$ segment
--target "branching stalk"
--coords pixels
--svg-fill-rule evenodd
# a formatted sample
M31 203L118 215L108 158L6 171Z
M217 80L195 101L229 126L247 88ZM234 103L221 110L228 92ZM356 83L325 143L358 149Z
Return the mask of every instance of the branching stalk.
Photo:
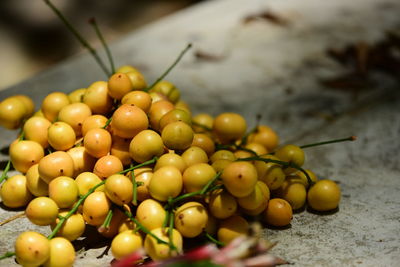
M185 48L185 49L181 51L181 52L176 59L168 69L154 82L147 88L143 90L147 92L149 91L159 82L165 78L169 73L179 62L184 55L192 46L192 45L190 42Z
M133 217L132 213L120 207L117 208L119 208L124 212L126 216L136 224L137 228L138 228L146 234L147 234L154 238L157 242L157 243L162 244L169 245L169 243L161 239L154 234L141 224L138 220Z
M8 178L8 171L10 170L11 166L11 160L8 160L8 161L5 168L2 173L2 174L0 178L0 184L5 180Z
M306 171L302 168L291 162L289 162L278 160L266 158L262 158L262 157L257 156L255 157L242 158L235 160L238 161L253 161L255 160L259 161L263 161L267 163L275 163L281 165L285 167L290 167L299 170L304 173L310 186L314 183Z
M152 159L142 163L129 168L120 172L117 173L119 174L124 174L134 170L138 168L153 164L159 159L156 157L155 157Z
M89 21L89 22L94 28L98 37L100 40L106 52L110 65L112 74L116 73L115 72L115 67L112 55L110 50L101 32L95 19L96 18L91 18Z
M81 35L72 25L65 17L56 6L54 6L52 2L49 0L43 0L52 10L55 13L68 29L75 37L81 44L83 47L87 49L94 58L98 64L107 76L107 77L111 76L109 71L105 66L105 65L101 59L98 55L96 51Z
M103 181L99 183L90 189L89 190L85 195L81 196L70 211L61 219L48 237L48 239L52 239L57 233L67 219L73 215L78 209L79 207L89 195L95 191L96 189L104 184L105 184L106 180L103 180Z

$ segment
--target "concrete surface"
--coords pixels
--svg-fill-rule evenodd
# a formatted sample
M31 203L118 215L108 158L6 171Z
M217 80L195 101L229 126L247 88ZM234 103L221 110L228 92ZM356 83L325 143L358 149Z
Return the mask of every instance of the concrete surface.
M214 115L224 111L234 111L242 114L248 119L250 126L255 120L255 113L263 114L262 122L275 128L284 142L303 144L327 139L357 135L357 142L340 144L308 149L305 166L315 171L319 177L332 179L340 183L343 197L338 211L331 214L320 215L305 211L295 214L291 227L281 230L265 228L265 234L268 239L279 242L272 252L299 266L400 266L400 159L398 155L400 148L400 95L398 82L377 74L378 84L363 91L354 99L349 92L327 90L318 83L318 79L342 73L343 67L329 59L324 52L328 47L342 47L350 43L362 40L372 42L381 39L385 30L399 28L400 22L400 3L394 0L378 1L371 0L337 1L304 0L256 1L225 0L208 2L183 11L146 27L129 35L112 46L117 63L134 65L141 69L149 81L153 81L174 59L179 52L189 41L194 43L194 51L200 50L222 58L212 61L199 60L192 54L187 55L168 78L182 90L183 97L191 106L195 113L207 111ZM87 54L71 59L27 81L0 93L0 99L17 92L31 95L38 104L48 92L58 90L67 92L77 88L86 86L97 79L105 79L93 60ZM13 241L20 231L35 228L23 218L0 228L0 254L12 249ZM107 266L111 259L110 255L97 259L107 247L98 240L91 243L96 247L80 253L75 266ZM290 28L260 21L244 24L240 22L244 17L269 9L291 21ZM3 130L1 134L1 147L6 146L16 133ZM7 212L0 209L0 221L16 212ZM13 259L0 262L0 266L13 266ZM48 233L47 229L41 228L42 232Z

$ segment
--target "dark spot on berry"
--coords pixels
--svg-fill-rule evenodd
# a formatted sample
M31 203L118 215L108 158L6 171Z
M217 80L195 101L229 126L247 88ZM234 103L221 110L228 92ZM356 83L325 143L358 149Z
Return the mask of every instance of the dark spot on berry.
M62 169L60 169L60 173L63 173L65 171Z
M82 126L82 122L81 124L79 121L78 126Z
M90 220L93 220L93 216L89 216Z
M238 177L240 180L242 178L242 174L239 174Z
M183 213L182 215L181 213L178 217L179 219L183 219L184 217Z

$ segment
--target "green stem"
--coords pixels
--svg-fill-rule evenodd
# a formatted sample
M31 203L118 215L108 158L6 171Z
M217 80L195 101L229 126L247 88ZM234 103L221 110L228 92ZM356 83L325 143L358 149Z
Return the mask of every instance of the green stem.
M103 125L103 129L106 129L108 127L112 120L112 117L110 117L106 122L104 126Z
M25 132L22 130L20 134L19 141L20 141L24 140L25 136Z
M15 256L17 254L14 252L6 252L6 253L0 256L0 260L1 260L11 257Z
M101 68L107 76L109 78L110 74L105 65L101 59L98 55L96 51L80 34L71 24L60 11L59 9L52 4L50 0L44 0L44 2L48 5L64 24L68 29L76 38L81 44L84 48L86 48L95 59Z
M171 212L168 210L166 210L166 215L164 219L162 227L163 229L166 228L169 221L169 216L170 218Z
M250 153L256 156L257 156L257 153L250 149L246 148L241 145L232 144L228 145L218 144L216 146L216 150L242 150Z
M118 208L122 210L129 219L133 221L140 230L144 232L144 233L149 235L155 239L156 239L157 243L162 244L169 245L169 243L161 239L155 235L145 227L136 219L133 216L130 212L125 210L121 207L118 206Z
M106 229L107 229L111 226L110 225L113 215L113 211L114 210L110 209L106 217L106 218L103 223L100 227Z
M158 82L164 79L175 66L181 59L184 55L192 46L192 45L190 42L185 48L179 55L170 67L154 82L147 88L143 90L146 92L147 92L151 90Z
M173 212L171 210L171 213L169 217L169 225L168 229L169 245L171 252L174 250L176 251L177 249L173 242L173 235L174 221L175 217Z
M204 195L209 192L213 191L222 187L222 185L217 185L210 188L209 188L212 183L208 182L210 183L208 184L201 190L189 193L184 194L172 199L166 204L164 208L167 210L168 210L172 209L174 205L178 202L190 197L193 197L199 195ZM215 178L213 178L212 182L219 178L219 177L221 174L222 173L218 173Z
M342 142L349 141L354 141L358 138L355 136L350 136L350 137L338 139L331 140L325 141L314 143L303 145L299 147L303 149L306 148L318 146L329 144Z
M95 19L96 18L91 18L89 21L89 22L94 28L98 37L100 40L106 52L110 65L112 74L116 73L115 72L115 67L112 55L110 50L101 32Z
M253 160L263 161L267 163L275 163L281 165L285 167L290 167L299 170L304 173L310 186L314 183L306 171L302 168L291 162L289 162L278 160L266 158L262 158L262 157L257 156L255 157L242 158L235 160L238 161L255 161Z
M219 246L225 246L225 244L224 243L219 241L210 235L209 233L205 232L205 235L207 239L213 243L214 243Z
M194 125L202 128L208 131L212 131L212 129L202 124L192 121L192 125Z
M218 180L222 173L223 172L218 172L213 179L210 180L203 188L200 192L201 195L203 195L207 193L209 188L214 182Z
M134 171L131 171L131 176L133 187L133 198L132 202L134 206L137 206L137 188L138 186L136 182L136 178L134 174ZM134 165L131 165L131 169L133 166Z
M106 180L103 180L103 181L97 184L93 187L84 195L80 197L71 210L61 219L48 237L48 239L52 239L57 233L67 219L73 215L78 209L79 207L89 195L93 193L96 189L104 184L105 184Z
M132 171L138 168L153 164L154 163L159 159L156 157L155 157L152 159L137 165L129 168L120 172L117 173L120 174L124 174L130 172L128 171Z
M0 184L9 177L7 175L11 167L11 160L8 160L7 164L5 168L2 173L1 177L0 178Z

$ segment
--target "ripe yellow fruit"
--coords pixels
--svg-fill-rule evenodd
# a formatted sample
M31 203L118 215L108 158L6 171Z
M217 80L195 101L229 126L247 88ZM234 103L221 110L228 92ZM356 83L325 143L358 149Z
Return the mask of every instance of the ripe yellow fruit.
M208 215L206 210L204 206L198 202L188 202L178 207L175 213L175 225L176 229L180 232L182 236L186 237L191 238L195 237L201 234L205 228L207 224L208 219Z
M39 162L44 156L44 150L42 146L38 143L34 141L25 140L21 140L16 142L11 145L9 151L10 159L15 169L20 172L25 173L27 172L29 168L35 164L39 163Z
M240 115L236 113L227 112L221 114L216 117L213 123L213 131L216 135L219 141L224 144L228 144L233 143L237 140L241 139L244 135L246 131L247 125L245 119Z
M68 97L65 93L61 92L52 92L43 99L41 107L41 110L45 118L47 118L50 122L54 122L57 118L59 111L65 106L71 103Z
M142 109L138 107L133 104L123 104L114 111L111 123L111 128L114 134L120 137L125 138L132 138L140 132L147 129L149 124L148 118L146 114Z
M83 216L85 221L89 224L95 226L101 225L104 221L111 207L111 203L106 196L104 192L100 191L96 191L88 196L85 200L83 206Z
M258 179L257 172L255 168L251 163L243 161L238 161L230 163L228 166L226 166L221 176L223 183L226 188L233 196L238 197L244 197L252 193L256 184Z
M85 230L86 224L81 213L75 213L65 220L63 224L56 234L56 236L64 237L65 238L70 241L76 240L78 238L83 234ZM52 223L51 228L53 230L59 222L61 220L58 218ZM69 211L63 211L58 214L61 216L65 216L67 215Z
M247 221L242 217L238 215L234 215L222 221L217 232L218 240L226 245L228 244L234 239L238 237L243 235L247 235L249 230L249 225Z
M127 230L118 234L118 235L114 237L112 242L111 245L111 251L115 259L120 259L125 257L136 251L138 249L142 247L143 240L139 233L135 232L131 230Z
M48 128L48 141L51 146L55 149L60 151L64 151L69 149L73 147L76 141L76 135L74 129L68 124L64 122L59 121L54 123Z
M164 145L161 136L153 130L143 130L134 137L130 143L129 152L132 159L139 163L142 163L153 158L155 156L159 157L163 154L164 150Z
M177 255L181 253L183 245L183 240L181 235L176 229L172 229L172 243L176 248L176 250L171 251L170 247L166 244L159 244L156 239L147 234L144 242L144 246L146 253L150 256L152 260L163 260ZM163 241L170 242L170 240L168 232L168 228L157 228L150 231Z
M37 197L30 202L27 207L25 213L28 219L34 224L41 226L49 225L53 223L56 219L58 215L58 207L55 201L50 198L46 197Z
M66 239L62 237L55 237L49 241L50 245L50 256L46 262L44 263L44 267L72 267L75 259L75 250L71 242Z
M163 207L158 201L151 199L147 199L140 203L137 209L136 214L137 220L145 227L150 230L156 229L157 228L162 227L164 221L166 216L166 212Z
M341 192L339 186L334 182L330 180L319 180L309 189L307 197L308 203L312 209L319 211L327 211L332 210L338 207L340 200L341 196Z
M266 222L271 225L279 227L285 226L290 224L292 217L293 214L291 205L285 200L280 198L274 198L269 201L266 209L264 213L264 217Z
M50 256L50 241L46 237L39 233L31 231L27 231L20 234L17 238L15 242L15 248L16 258L19 264L26 266L38 266L42 264L47 261Z
M18 208L23 207L29 203L33 196L29 191L26 185L26 177L23 175L14 175L6 180L1 186L0 191L0 196L2 200L4 205L10 208Z
M155 199L162 201L167 201L171 197L175 197L179 195L182 190L183 185L182 176L181 172L175 167L171 166L165 166L155 171L149 185L149 191L151 196Z

